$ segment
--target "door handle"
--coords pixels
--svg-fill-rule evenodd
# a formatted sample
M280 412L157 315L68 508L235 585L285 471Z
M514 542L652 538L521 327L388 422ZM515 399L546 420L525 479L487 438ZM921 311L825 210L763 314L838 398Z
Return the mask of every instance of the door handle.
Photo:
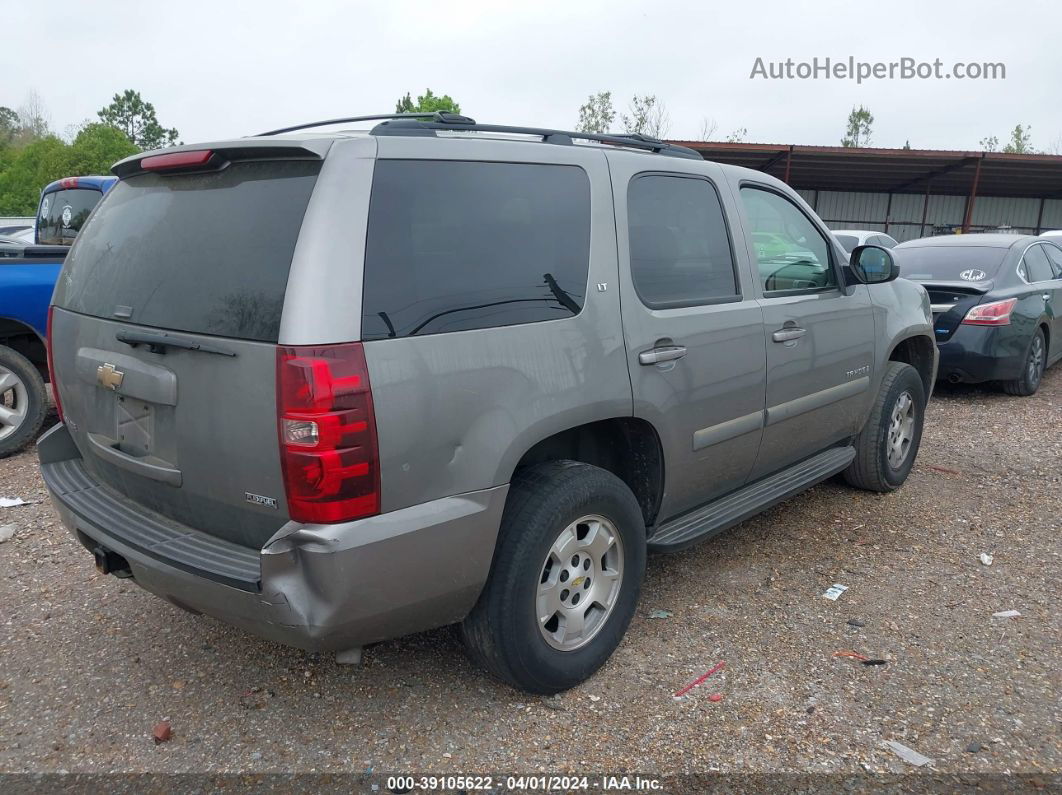
M787 327L773 332L772 337L773 341L777 343L782 343L798 339L802 337L807 333L805 329L793 326L794 327Z
M669 346L654 348L650 350L639 353L639 362L643 365L651 365L679 359L685 356L688 349L684 346L673 345Z

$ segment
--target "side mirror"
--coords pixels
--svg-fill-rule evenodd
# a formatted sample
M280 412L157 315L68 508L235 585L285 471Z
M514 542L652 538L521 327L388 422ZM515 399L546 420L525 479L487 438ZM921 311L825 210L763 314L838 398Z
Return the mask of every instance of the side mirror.
M890 251L877 245L862 245L856 247L852 252L850 258L850 269L855 278L860 282L866 284L879 284L894 280L899 276L899 270Z

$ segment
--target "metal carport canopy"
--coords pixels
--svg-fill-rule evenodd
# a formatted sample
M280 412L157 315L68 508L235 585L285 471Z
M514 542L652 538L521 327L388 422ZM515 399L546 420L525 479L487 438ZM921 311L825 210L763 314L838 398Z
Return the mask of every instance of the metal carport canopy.
M1062 198L1062 156L1042 154L1010 154L998 152L834 147L797 145L684 141L669 141L697 150L706 160L737 165L766 172L798 189L895 193L922 193L928 190L934 194L1039 198Z

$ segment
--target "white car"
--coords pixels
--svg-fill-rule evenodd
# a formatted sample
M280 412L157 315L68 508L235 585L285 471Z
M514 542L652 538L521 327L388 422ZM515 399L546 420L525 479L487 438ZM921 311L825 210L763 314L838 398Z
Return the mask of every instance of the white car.
M1062 238L1062 229L1052 230L1046 231L1040 234L1040 237L1051 238L1057 239Z
M887 249L893 249L898 243L894 238L882 232L875 230L832 230L835 237L845 250L850 254L857 246L870 244L882 246Z

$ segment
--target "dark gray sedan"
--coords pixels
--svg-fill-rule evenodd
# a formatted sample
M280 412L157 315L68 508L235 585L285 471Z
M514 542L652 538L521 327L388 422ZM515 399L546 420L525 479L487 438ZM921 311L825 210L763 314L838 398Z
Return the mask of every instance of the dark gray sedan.
M998 382L1009 395L1032 395L1038 388L1045 368L1062 358L1062 249L1054 242L1037 237L996 234L971 234L918 239L898 245L893 252L904 278L922 283L931 297L936 341L940 352L939 378L954 383Z

